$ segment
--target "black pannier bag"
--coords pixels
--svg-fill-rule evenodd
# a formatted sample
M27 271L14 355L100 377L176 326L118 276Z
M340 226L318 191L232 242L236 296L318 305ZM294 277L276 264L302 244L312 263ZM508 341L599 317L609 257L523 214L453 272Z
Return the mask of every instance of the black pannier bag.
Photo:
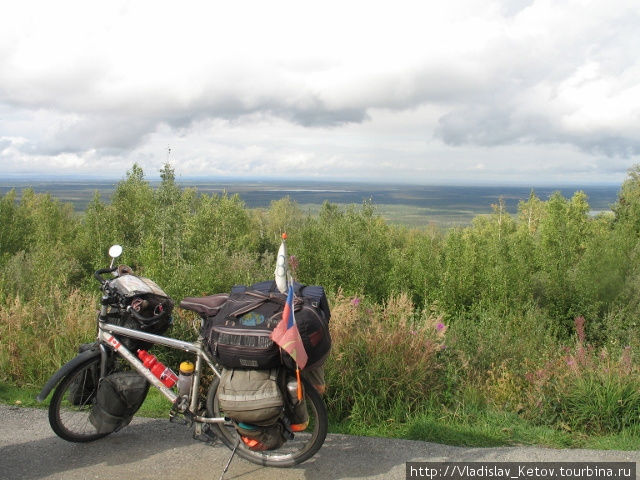
M172 313L174 304L171 298L154 282L147 278L126 274L111 280L110 285L119 295L124 304L118 309L112 309L108 316L108 322L124 327L149 333L161 335L165 333L172 324ZM152 344L122 336L118 336L122 344L128 349L134 351L138 349L150 349Z
M149 389L149 384L146 379L134 371L125 371L111 374L105 377L100 382L96 394L96 399L88 420L93 424L96 429L97 433L108 433L116 431L129 424L132 418L144 401Z
M282 319L282 314L287 296L275 291L275 281L258 283L248 289L242 285L234 287L226 302L215 315L208 317L204 323L202 333L210 353L226 368L241 368L264 369L276 368L284 362L290 369L294 367L293 360L285 353L281 353L279 347L270 339L270 334ZM331 343L328 326L329 314L328 303L322 287L313 286L309 287L295 284L296 296L294 303L294 311L296 320L308 358L307 366L311 367L322 364L330 351Z

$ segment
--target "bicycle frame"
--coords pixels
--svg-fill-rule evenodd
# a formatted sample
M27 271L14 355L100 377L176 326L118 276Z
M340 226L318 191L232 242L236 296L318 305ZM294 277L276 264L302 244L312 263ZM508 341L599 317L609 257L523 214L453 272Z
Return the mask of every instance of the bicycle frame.
M212 369L215 375L222 376L203 348L201 335L194 343L186 342L181 340L143 332L100 321L98 321L98 340L101 341L101 345L106 344L121 356L165 396L175 406L180 397L172 390L166 386L144 366L142 362L113 335L120 335L161 345L191 353L196 356L196 361L191 390L189 409L179 412L188 415L191 420L200 423L225 423L225 417L213 418L205 417L197 415L199 395L198 394L204 361ZM106 350L101 348L102 362L101 373L104 373L104 366L106 362ZM99 318L105 318L102 314Z

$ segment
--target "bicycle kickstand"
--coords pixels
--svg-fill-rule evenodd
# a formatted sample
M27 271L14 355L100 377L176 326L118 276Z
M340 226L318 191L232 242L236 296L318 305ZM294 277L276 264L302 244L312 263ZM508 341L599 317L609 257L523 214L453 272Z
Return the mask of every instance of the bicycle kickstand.
M219 480L223 480L224 474L227 472L230 465L241 440L239 438L235 446L232 451L231 455L219 479Z

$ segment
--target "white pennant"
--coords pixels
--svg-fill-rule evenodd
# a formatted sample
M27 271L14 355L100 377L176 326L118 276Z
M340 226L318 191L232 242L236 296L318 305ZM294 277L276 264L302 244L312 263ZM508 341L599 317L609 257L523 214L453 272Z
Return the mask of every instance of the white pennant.
M283 234L283 239L278 251L275 272L275 279L276 285L278 289L281 293L286 293L288 285L287 280L288 269L287 252L285 238Z

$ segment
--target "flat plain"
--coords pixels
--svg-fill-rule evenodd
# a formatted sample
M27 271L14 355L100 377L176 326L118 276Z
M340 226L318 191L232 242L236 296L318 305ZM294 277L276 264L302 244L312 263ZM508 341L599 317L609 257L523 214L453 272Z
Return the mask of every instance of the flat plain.
M479 186L433 185L429 186L388 184L282 181L213 181L194 179L177 182L184 188L196 188L200 194L238 194L248 208L268 208L271 202L288 196L297 203L304 212L314 214L326 200L338 205L358 205L370 201L384 218L391 223L415 227L431 226L446 227L469 225L475 216L490 214L501 197L509 213L516 214L518 202L528 199L532 191L542 200L547 200L553 192L558 191L568 198L578 191L583 191L587 194L592 214L607 211L616 200L619 186L615 185L521 186ZM31 188L38 193L46 192L64 202L70 202L78 214L84 211L97 191L103 201L109 201L119 180L52 180L0 179L0 194L4 195L14 187L19 195L24 188ZM151 185L156 186L160 182L151 180Z

